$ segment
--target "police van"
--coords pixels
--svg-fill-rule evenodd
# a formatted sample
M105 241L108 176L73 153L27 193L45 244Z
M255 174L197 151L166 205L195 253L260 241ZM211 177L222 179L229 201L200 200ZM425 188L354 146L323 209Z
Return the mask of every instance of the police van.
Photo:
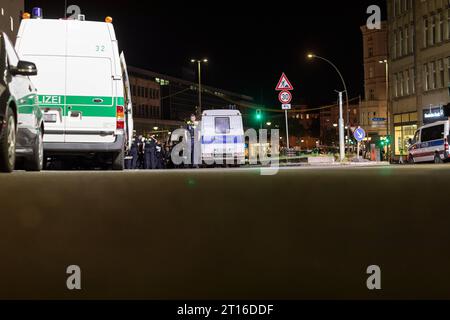
M131 100L125 61L123 55L119 55L118 44L111 18L107 17L104 22L83 21L85 19L44 19L40 16L29 19L23 19L17 36L16 49L21 58L35 62L40 72L34 82L39 91L39 102L44 114L45 128L44 149L46 156L77 155L88 155L108 164L115 170L122 170L124 166L124 154L131 145L133 125Z
M441 163L448 160L450 155L449 150L448 138L449 136L449 120L445 121L439 121L422 127L417 130L413 139L409 139L409 149L408 162L414 164L412 163L428 162Z
M229 164L234 163L238 165L245 163L245 141L242 117L241 113L237 110L208 110L203 112L201 122L201 150L202 160L207 164Z

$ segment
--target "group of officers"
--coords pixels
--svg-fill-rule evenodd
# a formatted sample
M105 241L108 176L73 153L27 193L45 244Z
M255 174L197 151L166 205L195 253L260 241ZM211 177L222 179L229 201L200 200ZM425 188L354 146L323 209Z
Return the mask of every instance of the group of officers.
M163 145L153 136L144 137L142 136L134 136L132 144L129 153L129 159L127 159L125 165L126 169L163 169L167 168L170 157L170 151L167 145Z
M134 132L133 141L126 160L125 163L125 168L133 170L140 169L168 169L177 167L172 163L171 156L171 152L173 147L176 143L173 144L169 141L163 144L156 139L154 135L148 135L147 137L141 136L136 136L136 132ZM195 115L193 113L186 123L185 128L189 134L191 139L191 158L190 167L194 167L196 168L199 166L194 164L194 141L195 133L198 128L198 122Z

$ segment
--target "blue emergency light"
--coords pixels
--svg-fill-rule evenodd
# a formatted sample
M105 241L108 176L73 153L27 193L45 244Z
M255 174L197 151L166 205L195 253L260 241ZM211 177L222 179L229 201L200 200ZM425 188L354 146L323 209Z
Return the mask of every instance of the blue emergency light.
M42 19L43 17L43 12L42 8L38 7L34 7L32 10L32 18L35 19Z

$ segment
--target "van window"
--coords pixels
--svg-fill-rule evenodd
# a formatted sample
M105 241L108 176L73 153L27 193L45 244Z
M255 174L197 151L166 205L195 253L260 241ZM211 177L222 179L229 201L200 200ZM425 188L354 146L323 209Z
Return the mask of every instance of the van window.
M412 143L415 144L413 143L417 143L419 142L419 138L420 130L419 130L415 133Z
M226 134L230 132L230 118L228 117L216 117L215 120L215 132L218 134Z
M421 138L421 142L433 141L434 140L444 139L444 125L438 125L432 127L424 128L422 129Z

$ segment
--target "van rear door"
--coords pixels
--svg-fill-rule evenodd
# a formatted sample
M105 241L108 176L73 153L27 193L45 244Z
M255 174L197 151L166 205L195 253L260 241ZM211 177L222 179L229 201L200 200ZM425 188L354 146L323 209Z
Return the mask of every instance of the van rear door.
M107 25L105 23L87 22L74 20L68 22L67 35L66 90L66 101L65 142L82 143L110 143L115 141L116 117L115 89L113 81L114 69L113 45Z
M131 92L128 73L127 68L125 57L123 51L120 56L121 67L122 71L122 76L124 87L124 102L126 122L127 146L128 150L131 147L133 136L134 125L133 120Z
M66 24L58 20L45 20L22 20L16 43L16 50L22 60L31 61L35 63L38 69L38 75L33 78L33 83L38 90L40 107L42 108L44 116L45 126L44 142L64 142L64 123L65 101L66 39Z

